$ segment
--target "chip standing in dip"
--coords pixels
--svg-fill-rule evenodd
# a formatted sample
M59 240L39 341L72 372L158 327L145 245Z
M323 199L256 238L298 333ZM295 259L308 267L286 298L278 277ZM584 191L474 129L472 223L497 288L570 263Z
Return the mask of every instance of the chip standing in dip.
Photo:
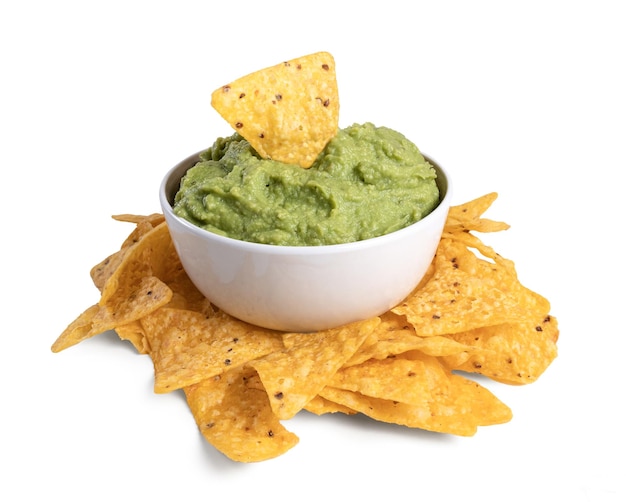
M400 133L388 128L366 123L339 130L310 168L304 170L298 166L261 158L239 134L217 140L211 148L201 154L201 161L188 171L175 198L174 212L179 216L206 230L237 239L265 244L299 246L328 245L359 241L391 233L418 221L431 212L440 203L435 169L427 162L416 146Z

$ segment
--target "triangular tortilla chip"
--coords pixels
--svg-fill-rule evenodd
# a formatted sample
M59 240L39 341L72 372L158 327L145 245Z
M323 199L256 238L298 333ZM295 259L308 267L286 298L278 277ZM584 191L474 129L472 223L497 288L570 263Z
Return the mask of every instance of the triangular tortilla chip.
M363 364L340 370L320 393L322 397L381 421L390 422L437 432L468 436L474 435L478 426L499 424L509 421L512 417L511 410L488 390L477 383L446 370L437 358L414 351L403 357L367 361Z
M378 317L354 323L338 328L313 333L295 334L284 334L285 350L273 352L249 363L257 371L270 399L270 404L275 415L280 419L289 419L296 415L308 402L312 400L333 376L356 351L379 323Z
M207 441L230 459L241 462L258 462L282 455L298 443L298 437L286 429L273 414L266 395L256 373L251 368L237 367L221 375L184 388L189 407L200 431Z
M261 157L309 168L338 130L339 101L334 59L330 53L320 52L281 63L250 74L221 87L213 92L211 104L234 129L245 138Z
M202 313L173 308L162 308L141 319L141 325L148 340L155 371L154 389L156 393L165 393L194 384L269 353L283 349L281 334L251 325L220 312L209 319Z
M451 369L474 373L478 373L500 382L512 385L522 385L531 383L537 380L550 365L557 356L557 343L559 332L557 318L546 314L520 322L481 327L462 333L452 334L450 338L473 347L472 352L455 354L443 357L442 361Z
M132 323L153 312L158 310L170 301L173 293L167 285L155 277L144 277L135 285L115 292L104 305L96 304L87 309L67 327L54 343L52 347L52 352L58 352L96 335ZM134 344L138 339L130 340L140 352L144 353L143 346Z
M542 311L543 300L537 295L520 287L513 293L508 292L516 286L510 285L518 279L511 275L508 269L495 263L489 264L476 258L464 245L453 240L443 238L439 245L435 259L435 271L431 279L421 288L413 293L403 302L392 310L395 314L404 315L413 326L418 336L448 335L480 327L496 325L506 322L517 322L528 318L530 308L535 307ZM521 295L521 291L529 294Z

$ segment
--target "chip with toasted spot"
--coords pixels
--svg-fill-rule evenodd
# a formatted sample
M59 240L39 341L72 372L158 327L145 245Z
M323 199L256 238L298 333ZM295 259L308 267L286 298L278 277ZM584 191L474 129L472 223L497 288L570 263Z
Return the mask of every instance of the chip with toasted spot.
M337 328L311 333L282 335L287 348L266 355L249 363L257 371L270 399L270 404L276 416L281 420L292 418L312 399L313 399L332 377L337 370L353 355L380 321L376 318L366 320Z
M53 344L52 348L53 352L58 352L96 335L138 320L168 303L172 295L171 289L156 277L145 277L132 287L116 291L105 304L97 304L90 307L86 310L74 321L69 325ZM137 349L143 353L142 345L136 345Z
M298 437L284 427L272 412L267 396L254 370L250 368L238 367L222 374L186 387L184 390L188 404L198 427L205 439L219 451L232 460L245 463L267 460L283 454L298 443Z
M462 270L457 263L459 258L471 252L464 246L449 239L442 239L435 258L435 272L431 279L421 288L417 290L403 302L391 310L396 314L405 315L419 336L431 336L455 333L478 327L499 324L510 321L520 321L526 318L527 314L515 296L507 294L489 280L490 270L482 267L471 271Z
M318 52L269 67L247 75L219 88L212 93L211 104L234 129L248 141L261 158L297 165L306 168L310 167L338 130L339 101L334 58L328 52Z
M379 420L437 432L468 436L474 435L478 426L493 425L509 421L512 417L511 410L492 393L478 383L447 371L437 358L427 356L416 351L405 357L369 361L360 365L340 370L320 395L325 398Z
M220 312L211 317L198 312L173 308L163 308L142 318L140 322L150 347L155 373L154 389L156 393L165 393L185 387L214 376L270 353L281 350L283 346L281 334L251 325Z
M140 319L166 305L172 299L172 291L164 282L154 276L147 276L142 278L136 283L121 282L119 289L105 302L99 304L100 308L92 320L92 329L97 332L102 332Z
M101 291L108 279L123 261L124 256L129 249L140 241L142 237L155 227L164 221L164 215L156 213L151 215L146 216L127 214L112 216L116 221L136 223L136 227L123 242L119 250L92 267L90 274L96 287Z
M118 290L136 287L142 278L154 276L166 284L185 272L175 249L166 223L163 222L148 230L136 243L130 245L117 266L106 279L101 290L100 305L104 306Z
M450 338L474 348L469 352L445 356L441 359L450 369L474 373L478 373L500 382L513 385L520 385L532 383L540 377L557 356L558 324L556 318L547 314L537 318L515 323L507 323L500 325L477 328L467 332L450 335Z

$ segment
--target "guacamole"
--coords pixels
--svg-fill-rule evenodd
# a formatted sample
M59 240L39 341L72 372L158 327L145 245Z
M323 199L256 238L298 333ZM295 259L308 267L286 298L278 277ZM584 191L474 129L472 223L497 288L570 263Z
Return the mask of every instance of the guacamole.
M212 147L201 153L201 160L186 173L175 197L174 210L175 214L206 230L241 240L274 245L309 246L339 244L377 237L408 226L430 213L440 203L435 169L427 162L414 144L394 130L365 123L340 129L311 167L307 169L297 166L260 158L248 142L236 133L229 137L216 140Z

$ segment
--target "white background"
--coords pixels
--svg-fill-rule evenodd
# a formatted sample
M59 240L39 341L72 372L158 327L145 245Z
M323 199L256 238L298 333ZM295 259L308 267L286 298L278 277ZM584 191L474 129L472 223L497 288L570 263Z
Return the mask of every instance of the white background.
M618 176L626 169L625 20L620 1L396 1L125 1L87 2L5 1L0 8L0 155L2 170L2 330L0 350L3 411L0 415L1 500L22 501L56 497L66 500L254 500L265 495L275 501L364 499L497 501L624 501L624 385L625 324L624 187ZM400 130L453 174L455 204L495 190L500 196L486 216L511 223L510 231L482 236L486 242L516 262L522 282L549 298L560 325L559 357L537 383L524 387L492 386L495 393L514 410L509 424L480 429L472 439L445 436L376 423L360 417L299 415L285 425L300 437L300 444L283 456L260 464L233 464L203 441L181 394L154 395L151 362L111 334L100 335L56 355L49 347L70 321L99 298L89 276L90 267L117 249L132 228L109 218L123 212L146 214L159 211L157 192L162 177L176 162L231 131L209 104L211 90L251 71L321 49L335 55L341 100L341 126L366 120Z

